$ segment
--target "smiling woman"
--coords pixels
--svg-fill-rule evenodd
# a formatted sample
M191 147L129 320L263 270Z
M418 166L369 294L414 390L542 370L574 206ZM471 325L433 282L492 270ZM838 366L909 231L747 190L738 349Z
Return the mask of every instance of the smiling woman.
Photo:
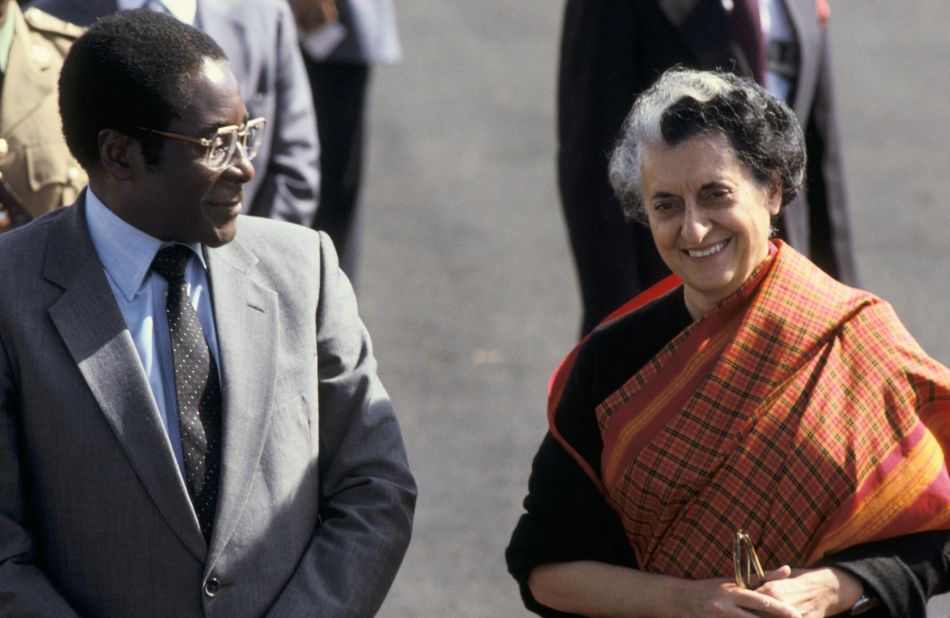
M660 256L675 274L684 281L687 307L694 318L699 318L740 286L768 255L768 241L771 218L777 216L781 207L781 194L777 187L758 182L738 160L725 136L714 134L691 138L676 146L654 145L645 149L641 162L642 182L649 224Z
M649 225L658 250L666 265L685 282L687 307L696 319L736 289L766 257L771 221L796 196L803 182L805 159L803 134L790 108L728 74L708 79L709 74L679 71L660 81L640 98L624 126L610 165L611 181L627 213Z
M950 482L945 454L950 452L950 371L924 354L884 300L834 281L788 245L771 238L771 221L795 197L803 182L805 158L801 131L791 111L753 83L725 74L673 69L635 102L611 161L611 182L629 214L648 223L660 255L675 275L635 299L600 326L568 356L551 379L548 433L534 461L525 510L507 552L509 569L520 584L527 607L543 615L678 616L824 616L844 612L899 616L923 616L927 597L950 586L944 553L950 546ZM765 569L764 582L749 590L733 545L741 536L746 555L757 555Z

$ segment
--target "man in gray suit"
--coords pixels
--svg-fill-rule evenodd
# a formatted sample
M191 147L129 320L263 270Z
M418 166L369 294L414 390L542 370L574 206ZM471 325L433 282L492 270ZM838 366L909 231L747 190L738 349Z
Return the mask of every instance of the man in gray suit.
M310 226L316 209L319 180L319 146L307 76L297 44L296 28L285 0L89 0L37 0L33 5L61 19L83 26L90 26L96 19L123 9L143 7L168 12L207 33L222 47L230 60L250 115L267 117L269 121L255 164L256 177L246 187L246 213Z
M377 376L369 338L357 314L354 296L327 237L302 226L238 215L244 186L251 181L261 119L250 119L221 48L206 35L167 16L146 11L128 11L103 19L77 40L63 64L60 99L66 142L91 179L77 202L0 237L0 616L373 616L398 570L409 539L416 491L391 403Z

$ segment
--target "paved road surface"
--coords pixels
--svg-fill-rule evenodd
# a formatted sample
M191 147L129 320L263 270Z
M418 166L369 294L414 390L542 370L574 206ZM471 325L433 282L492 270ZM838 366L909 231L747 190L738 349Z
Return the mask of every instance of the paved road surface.
M396 401L420 490L414 538L405 563L380 616L388 618L441 616L498 617L527 615L504 568L503 551L520 509L531 458L544 430L543 397L547 375L572 342L579 316L576 286L555 190L553 96L561 6L553 0L446 2L401 1L398 7L406 56L401 65L377 71L373 92L372 145L364 203L367 217L365 269L360 292L363 314L374 336L383 378ZM943 0L885 1L831 0L836 69L860 259L866 287L892 300L911 330L937 359L950 363L949 294L945 238L950 227L943 181L950 176L949 78L940 67L948 52L945 29L950 20L950 4ZM950 603L944 603L930 615L948 616Z

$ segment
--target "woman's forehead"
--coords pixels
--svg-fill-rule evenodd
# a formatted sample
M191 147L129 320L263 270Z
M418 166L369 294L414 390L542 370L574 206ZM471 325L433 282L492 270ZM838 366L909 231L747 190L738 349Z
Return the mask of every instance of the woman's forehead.
M641 169L644 173L657 172L677 176L686 176L698 165L705 167L720 165L731 165L738 162L734 149L726 137L718 133L698 135L673 146L663 143L658 143L645 146L641 156Z

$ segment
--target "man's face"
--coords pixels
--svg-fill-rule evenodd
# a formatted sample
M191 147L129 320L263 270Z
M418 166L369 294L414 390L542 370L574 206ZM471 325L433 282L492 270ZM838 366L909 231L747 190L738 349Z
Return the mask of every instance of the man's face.
M240 149L229 166L216 172L205 161L206 149L198 144L169 138L164 140L159 163L145 168L144 173L137 180L136 192L137 226L160 240L203 244L213 248L232 241L236 232L236 218L240 211L244 185L254 176L253 168ZM176 119L167 127L167 131L198 138L213 138L218 128L230 125L242 125L248 118L235 78L226 61L206 60L200 72L192 78L193 92L191 105L187 107L182 119Z

